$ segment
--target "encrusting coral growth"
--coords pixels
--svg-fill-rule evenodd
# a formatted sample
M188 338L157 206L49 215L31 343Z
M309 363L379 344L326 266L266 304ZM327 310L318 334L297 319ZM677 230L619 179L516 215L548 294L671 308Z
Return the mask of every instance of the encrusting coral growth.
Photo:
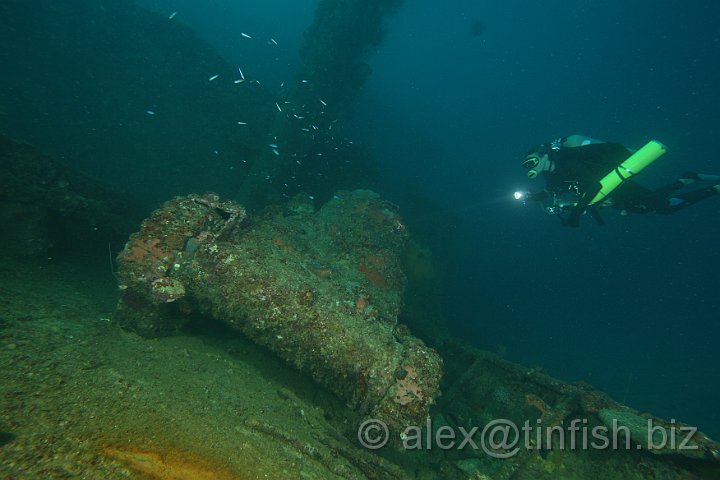
M397 321L406 280L401 267L401 254L408 236L396 207L369 190L341 191L316 213L307 196L297 197L284 210L270 209L262 216L248 220L244 208L233 202L224 202L214 195L178 197L166 203L146 220L119 256L120 298L116 318L123 326L147 336L167 334L180 328L193 308L217 318L271 350L293 367L310 374L315 380L346 400L353 409L385 422L397 432L409 425L422 423L439 393L441 358Z

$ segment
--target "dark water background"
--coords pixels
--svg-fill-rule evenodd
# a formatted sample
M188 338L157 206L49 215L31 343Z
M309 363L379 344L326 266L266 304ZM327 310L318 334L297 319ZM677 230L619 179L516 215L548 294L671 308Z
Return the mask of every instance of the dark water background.
M581 229L567 229L538 209L512 201L513 190L534 187L518 165L528 146L575 132L638 147L654 137L667 145L670 151L642 175L648 185L660 185L686 170L720 174L718 106L720 102L720 3L694 0L681 5L668 1L484 2L415 0L387 19L387 39L369 58L374 73L345 131L373 148L381 164L381 194L397 201L409 216L422 216L421 205L406 201L409 189L426 196L457 221L425 225L425 240L446 265L445 315L455 334L485 349L505 351L510 360L542 367L564 380L584 380L637 408L698 425L713 436L720 437L718 342L720 338L720 299L717 276L720 271L720 197L671 217L606 215L607 225L601 228L585 217ZM116 23L123 45L82 42L90 27L68 28L63 42L78 51L76 64L52 63L53 55L41 54L60 40L53 38L41 45L43 21L81 14L82 2L46 2L23 21L22 28L2 33L2 41L24 47L3 52L3 129L42 148L119 189L156 202L198 188L230 193L242 174L242 156L253 155L233 142L249 132L226 129L242 117L223 109L228 82L208 84L208 77L219 72L224 79L235 73L215 68L224 61L276 92L295 75L303 30L312 22L316 0L142 0L140 4L161 13L158 23L177 11L174 21L188 26L217 50L198 51L159 68L185 68L176 88L198 92L172 103L159 92L148 92L138 72L144 61L154 64L156 52L191 40L164 36L148 43L157 24L146 24L142 43ZM134 62L134 73L107 79L103 89L84 88L97 83L86 62ZM197 175L178 178L169 174L183 162L197 164ZM115 145L97 139L117 130ZM135 156L114 158L113 152L130 150ZM63 83L68 71L80 72L71 83ZM160 129L150 121L173 118ZM116 122L101 124L99 118L116 118ZM254 36L246 43L239 32Z
M686 169L720 173L720 161L714 153L720 125L715 107L720 104L720 31L716 25L720 10L718 2L691 2L680 9L675 2L514 2L409 2L393 22L389 40L377 57L363 119L371 138L382 145L392 177L416 183L464 218L455 236L454 265L449 287L447 311L457 333L489 349L506 348L510 358L532 365L541 365L560 378L587 380L637 408L697 422L716 436L720 433L718 355L720 324L720 253L718 246L720 201L717 197L673 217L619 217L610 211L602 228L586 217L580 230L565 229L535 208L512 205L508 193L533 183L524 178L517 161L530 145L575 132L639 147L653 137L667 144L670 152L644 174L647 185L661 185ZM480 18L486 27L480 36L471 37L468 25Z
M510 359L547 368L552 374L568 380L585 379L637 408L698 423L715 436L720 435L718 353L720 333L720 252L718 248L720 199L711 199L673 217L637 216L622 218L609 211L602 229L587 217L578 231L559 227L558 221L531 207L522 208L509 200L509 193L522 187L535 187L517 166L528 146L574 132L638 147L654 137L668 145L669 153L643 174L646 185L662 185L687 169L718 174L720 165L716 152L720 74L720 3L693 1L681 8L674 2L621 1L531 2L513 0L506 2L408 2L391 24L388 41L372 62L375 68L359 128L381 147L393 189L400 183L415 183L464 219L454 237L454 268L449 278L447 313L457 333L489 349L506 348ZM481 36L471 36L471 24L479 18L485 26Z

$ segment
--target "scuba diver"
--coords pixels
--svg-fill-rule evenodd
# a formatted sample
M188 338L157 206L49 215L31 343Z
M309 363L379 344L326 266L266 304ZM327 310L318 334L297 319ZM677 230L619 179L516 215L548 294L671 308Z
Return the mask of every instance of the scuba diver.
M542 202L545 211L549 214L558 215L563 225L575 227L579 226L580 217L587 211L600 224L604 224L597 210L599 206L619 209L622 216L631 213L646 213L671 214L712 196L720 194L720 176L709 175L687 172L674 182L656 190L651 190L629 179L666 152L665 146L654 140L635 152L618 143L606 142L579 135L572 135L533 147L528 151L522 164L529 178L535 178L542 173L546 181L546 188L540 192L515 192L515 198L519 200L534 200Z

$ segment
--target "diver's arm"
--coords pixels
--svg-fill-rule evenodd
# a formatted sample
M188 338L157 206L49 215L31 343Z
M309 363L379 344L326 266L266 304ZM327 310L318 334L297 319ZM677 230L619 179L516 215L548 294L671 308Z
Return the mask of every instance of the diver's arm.
M592 144L607 143L603 141L599 140L586 136L574 134L567 137L562 144L563 147L578 147Z
M588 184L579 184L580 191L584 192L576 205L569 209L566 216L561 216L561 221L563 226L578 227L579 225L580 218L588 209L590 201L595 197L597 193L601 190L602 186L599 182ZM598 216L594 215L595 219L598 220ZM602 224L601 220L597 222Z
M525 193L525 198L532 201L537 201L542 202L548 199L551 195L546 189L541 191L529 191Z

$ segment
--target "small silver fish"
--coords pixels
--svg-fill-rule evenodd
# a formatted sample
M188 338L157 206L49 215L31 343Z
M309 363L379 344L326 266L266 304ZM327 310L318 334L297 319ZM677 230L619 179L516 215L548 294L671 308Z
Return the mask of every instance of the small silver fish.
M174 19L177 13L177 11L176 11L172 13L171 13L168 18L169 19L171 20Z
M243 32L241 32L241 36L245 37L246 38L251 39L253 38L249 35Z
M217 74L212 76L207 80L209 81L213 81L219 77L219 74Z

